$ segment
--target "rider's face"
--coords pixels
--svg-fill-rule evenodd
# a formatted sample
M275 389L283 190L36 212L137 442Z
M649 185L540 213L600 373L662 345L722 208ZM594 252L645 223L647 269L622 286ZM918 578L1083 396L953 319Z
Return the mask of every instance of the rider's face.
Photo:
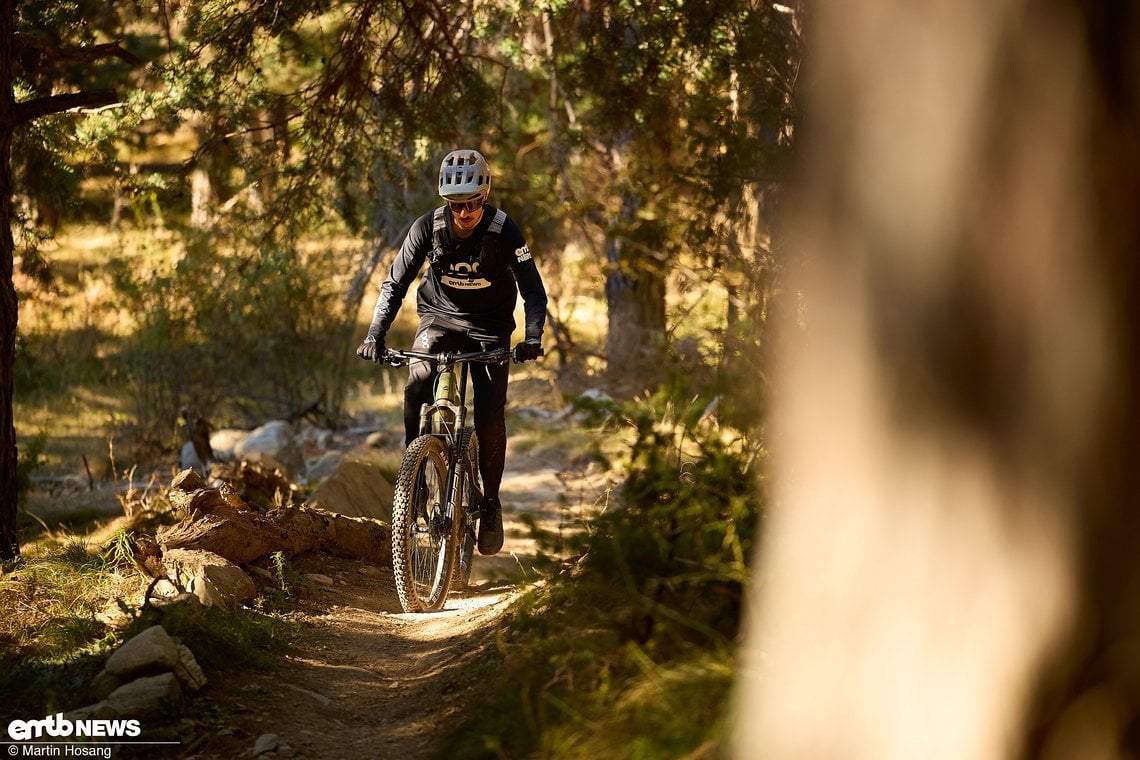
M481 220L483 213L483 204L480 199L479 203L470 202L466 203L449 203L452 217L453 230L461 237L465 237L473 232Z

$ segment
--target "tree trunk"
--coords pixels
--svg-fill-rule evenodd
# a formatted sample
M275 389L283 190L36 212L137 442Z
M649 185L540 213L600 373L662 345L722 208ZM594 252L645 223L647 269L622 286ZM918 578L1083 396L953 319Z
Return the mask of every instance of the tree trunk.
M13 559L19 555L16 521L18 503L17 464L17 451L13 409L15 344L18 316L18 303L13 280L14 258L14 242L11 231L12 211L11 143L15 126L15 104L12 86L12 43L15 23L14 0L0 0L0 560Z
M627 192L623 202L622 217L617 227L621 231L607 241L607 258L610 269L605 288L608 311L608 328L606 345L607 363L607 379L611 388L621 393L636 392L656 386L662 378L661 371L665 330L665 283L660 266L647 255L647 247L653 244L651 238L634 240L625 231L636 214L637 199Z

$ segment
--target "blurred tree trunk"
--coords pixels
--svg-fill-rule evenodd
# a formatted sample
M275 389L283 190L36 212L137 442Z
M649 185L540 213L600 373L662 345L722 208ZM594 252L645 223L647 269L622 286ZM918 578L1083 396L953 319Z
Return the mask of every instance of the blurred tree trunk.
M800 180L791 199L801 260L785 308L772 432L775 489L754 584L756 607L742 659L736 756L875 758L1140 757L1140 427L1140 140L1140 5L1122 2L988 0L959 3L866 0L815 6L808 24L812 86L797 131Z

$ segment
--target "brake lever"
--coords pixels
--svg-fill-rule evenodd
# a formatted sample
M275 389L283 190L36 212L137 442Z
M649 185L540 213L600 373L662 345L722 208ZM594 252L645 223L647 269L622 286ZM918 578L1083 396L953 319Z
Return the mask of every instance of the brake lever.
M408 358L389 353L382 358L382 363L394 368L400 368L406 366L408 363Z

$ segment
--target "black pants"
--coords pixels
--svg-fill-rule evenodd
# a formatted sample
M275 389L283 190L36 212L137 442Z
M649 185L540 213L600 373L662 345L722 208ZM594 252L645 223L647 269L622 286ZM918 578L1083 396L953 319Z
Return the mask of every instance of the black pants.
M473 423L479 443L479 464L485 497L498 498L505 462L506 439L505 409L509 370L509 364L492 365L473 362L468 364L473 390L474 419ZM474 338L466 333L421 323L413 344L413 350L431 352L465 352L487 350L509 346L509 338L491 339ZM406 444L410 444L419 434L421 405L433 402L435 372L431 362L417 361L411 363L405 393L404 411Z

